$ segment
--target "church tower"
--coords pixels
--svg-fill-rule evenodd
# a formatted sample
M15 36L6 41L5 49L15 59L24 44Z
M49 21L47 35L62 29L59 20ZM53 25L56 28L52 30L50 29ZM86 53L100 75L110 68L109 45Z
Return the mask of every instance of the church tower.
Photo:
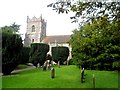
M43 39L44 38L46 37L46 21L42 18L42 14L39 18L37 18L34 16L31 20L27 15L27 30L25 36L24 42L24 46L30 46L31 43L40 43Z

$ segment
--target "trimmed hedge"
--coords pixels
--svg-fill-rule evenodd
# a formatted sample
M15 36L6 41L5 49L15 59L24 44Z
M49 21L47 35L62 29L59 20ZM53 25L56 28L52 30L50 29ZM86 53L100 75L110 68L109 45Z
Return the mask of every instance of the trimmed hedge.
M46 60L46 56L48 51L49 51L49 45L48 44L40 43L33 43L32 45L31 43L30 56L30 62L34 64L33 65L37 67L38 62L40 65L43 65Z
M8 75L17 67L21 60L21 51L23 46L21 37L19 35L15 34L2 33L2 72L4 75Z
M30 47L23 47L22 50L22 58L21 56L22 60L21 58L21 64L24 64L29 63L29 57Z
M62 64L63 64L64 61L66 61L69 55L69 48L67 47L62 47L64 46L60 47L52 47L52 56L53 60L57 63L59 60L61 65Z

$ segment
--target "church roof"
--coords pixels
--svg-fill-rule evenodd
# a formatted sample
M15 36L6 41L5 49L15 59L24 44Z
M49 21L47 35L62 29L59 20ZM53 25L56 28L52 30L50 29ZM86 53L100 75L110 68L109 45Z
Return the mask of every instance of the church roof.
M55 42L60 44L63 43L67 43L70 39L70 35L56 35L54 36L47 36L41 41L44 43L55 43Z

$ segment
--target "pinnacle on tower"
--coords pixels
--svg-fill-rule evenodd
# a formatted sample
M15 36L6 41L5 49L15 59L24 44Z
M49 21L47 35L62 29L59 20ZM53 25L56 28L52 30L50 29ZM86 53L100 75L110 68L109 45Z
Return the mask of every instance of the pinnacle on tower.
M27 16L27 23L29 19L29 16Z
M40 18L42 21L42 15L41 13Z

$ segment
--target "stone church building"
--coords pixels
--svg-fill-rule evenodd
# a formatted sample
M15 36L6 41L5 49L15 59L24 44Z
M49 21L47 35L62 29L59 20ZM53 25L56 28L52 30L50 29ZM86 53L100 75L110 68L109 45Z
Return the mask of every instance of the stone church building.
M46 22L42 17L41 15L39 18L33 17L31 20L28 16L27 19L27 28L24 41L24 46L30 46L31 43L40 43L43 39L44 38L46 37Z
M71 57L71 48L69 44L68 43L69 39L70 41L70 35L61 35L47 36L46 33L46 28L47 22L42 18L42 14L39 18L36 18L35 16L32 18L27 17L27 28L24 41L24 46L30 46L31 43L44 43L49 44L50 47L50 51L47 53L51 54L51 47L60 46L65 46L69 48L70 52L70 56L67 58L70 59Z

